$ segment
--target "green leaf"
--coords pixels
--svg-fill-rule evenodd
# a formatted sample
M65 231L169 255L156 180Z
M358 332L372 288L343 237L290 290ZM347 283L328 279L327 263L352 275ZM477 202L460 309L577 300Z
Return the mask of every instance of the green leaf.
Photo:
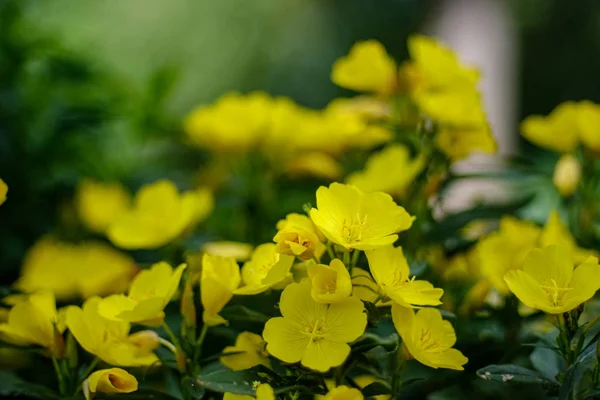
M395 334L386 337L382 337L373 333L367 332L360 337L356 342L352 344L352 352L355 353L359 352L361 353L369 350L377 346L382 346L386 350L390 351L394 349L398 346L398 336Z
M365 397L370 397L380 395L388 395L392 394L391 389L389 386L381 382L373 382L362 389L361 391Z
M224 318L229 321L241 321L248 322L265 323L269 318L269 317L259 312L253 310L241 305L234 305L225 308L221 311L220 315Z
M558 373L564 370L565 364L562 357L555 346L548 345L555 342L558 335L558 330L552 330L544 335L539 342L532 346L536 347L530 355L530 360L534 368L541 373L544 378L551 380L555 380Z
M278 377L274 372L263 366L256 366L249 369L238 371L233 371L219 363L213 363L203 369L201 373L196 378L196 383L206 389L221 393L228 392L238 394L255 395L255 390L253 386L253 382L269 383L276 387L273 383L278 382Z
M540 384L547 394L554 394L558 393L559 384L554 381L546 379L542 377L534 371L517 365L509 364L503 365L491 365L483 368L477 371L477 375L484 380L489 380L505 384L525 383L532 384Z
M577 360L566 372L558 395L560 400L580 399L586 391L592 389L589 384L589 380L585 379L594 366L595 358L595 349L592 346L580 354Z
M5 396L13 396L17 397L21 396L30 398L41 399L47 399L51 400L61 398L54 391L44 386L26 382L12 372L0 371L0 395Z
M184 398L198 400L203 398L205 394L205 388L199 385L192 377L186 376L181 380L181 384L180 386L184 396Z

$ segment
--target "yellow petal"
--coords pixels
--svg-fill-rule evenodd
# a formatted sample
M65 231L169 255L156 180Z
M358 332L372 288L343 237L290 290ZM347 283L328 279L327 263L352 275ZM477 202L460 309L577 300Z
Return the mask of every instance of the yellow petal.
M87 380L89 389L91 393L130 393L136 391L138 388L138 383L135 377L124 370L119 368L113 368L96 371L90 375Z
M8 189L8 187L5 182L1 179L0 180L0 206L6 200Z
M302 332L303 327L285 318L278 317L269 319L265 325L263 333L263 337L267 343L267 349L270 354L285 362L290 363L299 362L304 356L306 349L310 342L310 337Z
M347 358L351 350L349 345L345 343L334 342L324 339L325 340L310 341L307 347L301 362L302 365L308 368L321 372L326 372L331 368L341 365Z

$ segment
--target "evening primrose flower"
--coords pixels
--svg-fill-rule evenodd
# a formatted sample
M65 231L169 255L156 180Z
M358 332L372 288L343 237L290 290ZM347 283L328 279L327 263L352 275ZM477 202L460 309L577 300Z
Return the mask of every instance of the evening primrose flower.
M537 246L541 231L539 227L530 222L520 220L511 216L503 216L500 221L500 227L498 231L488 234L481 239L476 246L476 251L480 262L482 275L485 276L501 295L505 295L510 292L503 278L508 270L521 268L523 262L530 251Z
M78 184L76 195L76 205L77 211L81 220L89 229L99 233L103 233L107 230L111 223L129 208L131 201L131 196L123 186L118 183L108 183L98 182L88 179L84 179Z
M553 182L561 196L568 197L575 193L581 179L582 172L582 168L577 158L571 154L564 154L558 161L555 167L553 175Z
M93 241L76 244L62 242L50 237L44 237L37 242L27 252L21 270L21 276L15 284L16 288L29 293L40 290L51 290L58 300L69 300L77 297L88 298L95 295L103 296L126 291L129 284L138 270L133 259L128 255L104 243Z
M460 351L452 348L456 341L455 332L450 322L443 320L441 314L437 309L429 308L424 308L415 313L412 309L403 307L395 303L392 307L392 317L394 325L409 353L419 362L432 368L444 368L456 370L464 370L463 365L469 361Z
M384 95L390 94L395 88L397 81L397 69L395 61L388 55L383 45L375 40L368 40L355 43L347 55L338 59L333 66L331 76L332 81L339 86L361 92L371 92Z
M304 177L306 176L326 179L331 181L337 179L343 175L343 168L334 157L326 153L313 151L315 152L303 152L294 157L291 161L285 168L286 174L292 177Z
M203 320L206 325L213 326L226 323L228 322L218 314L231 299L235 290L237 289L241 281L240 270L236 260L232 257L225 257L214 255L204 254L202 263L202 267L200 289L201 301L203 308Z
M275 243L265 243L256 247L249 261L245 262L241 270L241 275L244 285L234 291L235 294L248 295L257 294L265 291L273 287L286 282L291 276L290 270L294 260L293 256L277 253Z
M522 270L516 270L508 271L504 278L509 288L526 306L543 311L550 314L560 314L570 311L591 298L600 287L600 266L597 258L591 257L574 269L572 254L565 247L553 245L542 249L536 249L531 251L525 261Z
M233 370L244 370L260 364L270 367L270 363L268 357L268 353L265 349L266 344L261 336L250 332L243 332L238 335L234 346L227 346L223 351L224 356L220 357L220 363ZM227 355L229 353L233 353L235 354Z
M191 112L184 121L184 130L193 144L219 153L244 152L249 151L256 146L268 127L271 113L272 100L268 94L261 92L254 92L249 94L227 93L220 98L213 104L200 106Z
M578 103L570 101L558 105L548 116L532 115L527 117L521 124L521 134L528 140L538 146L558 152L570 152L576 149L580 142L580 136L578 124Z
M9 312L7 323L0 323L0 338L5 341L20 346L40 345L49 351L53 356L61 357L64 350L64 346L61 335L65 328L64 321L57 312L55 299L52 293L48 291L41 291L30 295L25 300L17 302Z
M590 101L583 101L579 103L578 123L580 134L580 138L584 146L596 152L600 152L600 133L599 129L600 123L600 105L594 103Z
M487 154L494 154L497 150L497 144L488 125L481 125L476 127L459 128L447 127L441 127L435 138L435 144L450 160L455 161L464 159L477 152Z
M366 162L364 170L353 173L348 176L347 182L366 192L372 192L379 191L387 193L395 197L402 197L418 175L422 172L425 166L426 159L424 155L420 154L414 158L411 157L409 149L405 146L400 144L394 144L386 147L381 151L371 156Z
M353 286L352 295L364 301L367 301L374 304L379 307L390 306L392 301L389 298L385 299L381 297L379 286L373 279L370 273L360 268L356 267L352 269L351 280Z
M5 182L1 179L0 180L0 205L3 204L6 199L8 190L8 187Z
M407 307L441 304L440 298L443 294L443 290L434 288L432 284L427 281L411 279L409 277L410 272L408 264L401 247L394 248L393 244L365 252L366 254L371 272L380 289L381 296L389 298L400 305Z
M328 304L338 303L344 301L350 297L352 293L352 284L350 275L346 267L341 260L335 259L331 261L330 265L316 264L308 267L308 277L310 278L312 287L311 292L312 297L316 302Z
M394 202L390 195L382 192L365 193L354 186L337 183L333 183L328 187L320 187L317 191L316 196L317 208L310 209L310 217L323 234L331 241L347 249L369 250L393 243L398 237L397 232L409 229L414 219L405 209Z
M151 184L142 187L136 194L133 207L118 217L109 227L107 233L108 238L117 246L126 249L146 249L160 247L172 241L206 217L213 210L214 202L211 191L207 189L198 189L179 194L177 188L173 182L166 180L160 180Z
M186 264L179 265L175 270L166 262L161 262L153 265L150 269L141 271L134 279L131 284L127 295L112 295L102 300L98 307L101 315L111 320L133 322L153 327L160 326L164 320L165 315L163 311L179 287L180 280Z
M112 368L95 371L83 382L83 390L85 398L90 399L94 393L130 393L135 392L138 388L138 382L136 378L123 369L117 368Z
M559 245L566 248L572 254L575 263L581 263L591 256L598 256L595 251L582 248L578 246L574 237L565 224L561 220L557 210L553 210L550 214L540 234L537 247L544 248L551 245Z
M230 241L216 241L212 242L208 242L203 244L201 248L202 252L212 255L216 255L224 257L233 257L237 261L246 261L251 255L253 250L253 246L246 243Z
M342 385L334 388L329 391L323 398L325 400L362 400L365 398L359 389Z
M78 343L88 352L96 356L108 364L120 366L149 366L159 361L153 352L159 345L158 336L152 331L142 331L129 335L130 323L122 321L114 321L104 318L99 312L98 307L102 300L98 297L92 297L85 302L81 308L73 306L67 308L66 315L66 324Z
M310 218L300 214L292 213L287 215L285 219L278 222L277 226L278 231L273 240L276 244L275 249L278 253L297 257L303 260L308 260L315 256L319 257L326 248L321 241L321 234L314 225Z
M287 363L293 363L300 362L305 367L323 372L342 364L350 353L349 343L361 336L366 328L367 320L363 304L359 299L351 297L342 302L328 305L320 303L314 301L311 295L311 285L309 280L304 280L300 283L292 283L285 288L281 295L280 306L282 317L271 318L266 324L263 333L263 337L267 343L267 351L272 355Z

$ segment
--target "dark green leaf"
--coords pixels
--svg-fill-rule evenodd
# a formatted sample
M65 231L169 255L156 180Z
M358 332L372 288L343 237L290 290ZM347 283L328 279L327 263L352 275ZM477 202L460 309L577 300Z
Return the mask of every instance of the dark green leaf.
M168 394L152 390L142 389L132 393L110 394L109 395L103 394L99 394L94 397L95 400L116 400L120 399L127 400L180 400Z
M536 372L517 365L508 364L504 365L491 365L483 368L477 371L477 375L484 380L489 380L506 384L525 383L536 384L540 384L548 394L556 394L558 391L559 384L554 381L546 379L540 376Z
M244 306L240 305L235 305L224 308L220 314L224 318L229 321L241 321L250 322L265 323L269 318L269 317L259 312L250 309Z
M361 391L365 397L370 397L380 395L387 395L392 394L391 389L389 386L381 382L374 382L364 387Z
M587 390L591 389L585 377L594 366L595 358L595 349L592 346L580 354L577 360L566 372L560 389L559 396L559 400L568 400L580 398Z
M352 344L352 350L354 353L359 352L364 352L369 350L377 346L382 346L386 350L390 351L396 348L398 344L398 336L395 334L386 337L382 337L377 335L373 333L367 332L360 337L356 342Z
M253 387L253 382L269 383L270 384L278 381L278 377L274 372L263 366L257 366L249 369L238 371L233 371L219 363L213 363L203 369L196 379L196 383L206 389L221 393L228 392L238 394L255 395L255 390ZM275 387L278 385L271 385Z
M47 387L24 381L12 372L0 371L0 395L7 396L14 396L18 397L20 396L38 399L59 399L59 396L53 391Z
M181 380L181 384L180 386L184 396L184 398L189 399L197 400L202 399L205 394L205 388L197 384L193 378L186 376Z

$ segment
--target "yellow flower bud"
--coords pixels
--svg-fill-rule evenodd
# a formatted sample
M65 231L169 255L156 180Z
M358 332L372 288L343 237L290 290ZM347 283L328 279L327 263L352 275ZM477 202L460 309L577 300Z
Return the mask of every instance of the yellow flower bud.
M567 197L573 194L576 190L581 178L581 165L575 156L567 154L561 157L557 163L554 171L553 182L561 195Z
M0 204L1 204L6 200L6 196L8 191L8 187L5 182L1 179L0 180Z
M99 370L91 374L83 383L83 389L86 399L90 398L92 394L99 392L104 393L130 393L136 391L138 388L138 383L136 378L123 369L117 368L107 369Z
M128 341L135 346L138 350L138 355L148 355L152 354L155 349L159 347L160 341L160 337L156 332L149 330L144 330L132 334L128 336Z

